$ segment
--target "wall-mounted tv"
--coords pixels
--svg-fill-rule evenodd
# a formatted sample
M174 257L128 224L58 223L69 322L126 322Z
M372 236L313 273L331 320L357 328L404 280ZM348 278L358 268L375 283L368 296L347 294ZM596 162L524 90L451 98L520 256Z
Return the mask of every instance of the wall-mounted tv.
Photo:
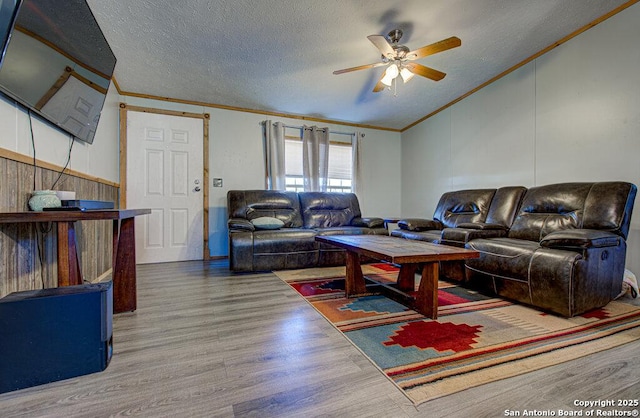
M6 46L7 46L19 7L21 0L0 0L0 68L2 65Z
M115 65L116 59L89 7L85 0L0 0L0 41L4 41L4 55L0 69L0 91L46 120L82 141L92 143ZM11 32L12 15L15 21Z

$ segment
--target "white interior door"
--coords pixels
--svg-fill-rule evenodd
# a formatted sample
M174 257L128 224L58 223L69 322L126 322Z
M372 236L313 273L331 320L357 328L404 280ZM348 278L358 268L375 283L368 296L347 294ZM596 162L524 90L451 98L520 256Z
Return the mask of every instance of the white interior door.
M128 111L127 116L127 184L126 200L128 208L151 208L151 214L136 218L136 257L138 263L147 263L196 260L203 258L203 195L202 187L203 179L203 119L142 112Z

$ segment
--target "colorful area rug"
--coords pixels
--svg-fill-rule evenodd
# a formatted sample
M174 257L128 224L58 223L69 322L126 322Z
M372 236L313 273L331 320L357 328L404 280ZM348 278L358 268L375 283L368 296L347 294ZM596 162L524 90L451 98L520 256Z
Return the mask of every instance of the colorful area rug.
M340 331L416 404L472 387L550 366L640 339L640 307L617 301L612 302L604 308L569 319L559 317L496 298L488 297L473 291L441 281L439 285L439 307L437 320L431 320L386 297L377 295L349 299L344 296L344 267L273 272L291 286ZM385 264L363 265L364 274L379 281L395 281L398 269Z

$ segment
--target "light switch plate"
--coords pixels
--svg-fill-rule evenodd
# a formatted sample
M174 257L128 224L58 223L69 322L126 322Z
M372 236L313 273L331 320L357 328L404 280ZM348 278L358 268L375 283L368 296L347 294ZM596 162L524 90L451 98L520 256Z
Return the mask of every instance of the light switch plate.
M223 187L223 179L221 178L214 178L213 177L212 182L213 187Z

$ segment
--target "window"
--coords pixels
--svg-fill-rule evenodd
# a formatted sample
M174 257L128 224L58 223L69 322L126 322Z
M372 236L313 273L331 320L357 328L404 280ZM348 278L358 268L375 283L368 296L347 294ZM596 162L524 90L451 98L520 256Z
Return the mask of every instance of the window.
M352 154L351 135L339 134L330 133L330 137L328 173L328 181L327 192L340 192L347 193L352 191ZM287 128L285 131L285 156L286 190L291 191L300 192L304 191L302 160L302 143L300 130Z

